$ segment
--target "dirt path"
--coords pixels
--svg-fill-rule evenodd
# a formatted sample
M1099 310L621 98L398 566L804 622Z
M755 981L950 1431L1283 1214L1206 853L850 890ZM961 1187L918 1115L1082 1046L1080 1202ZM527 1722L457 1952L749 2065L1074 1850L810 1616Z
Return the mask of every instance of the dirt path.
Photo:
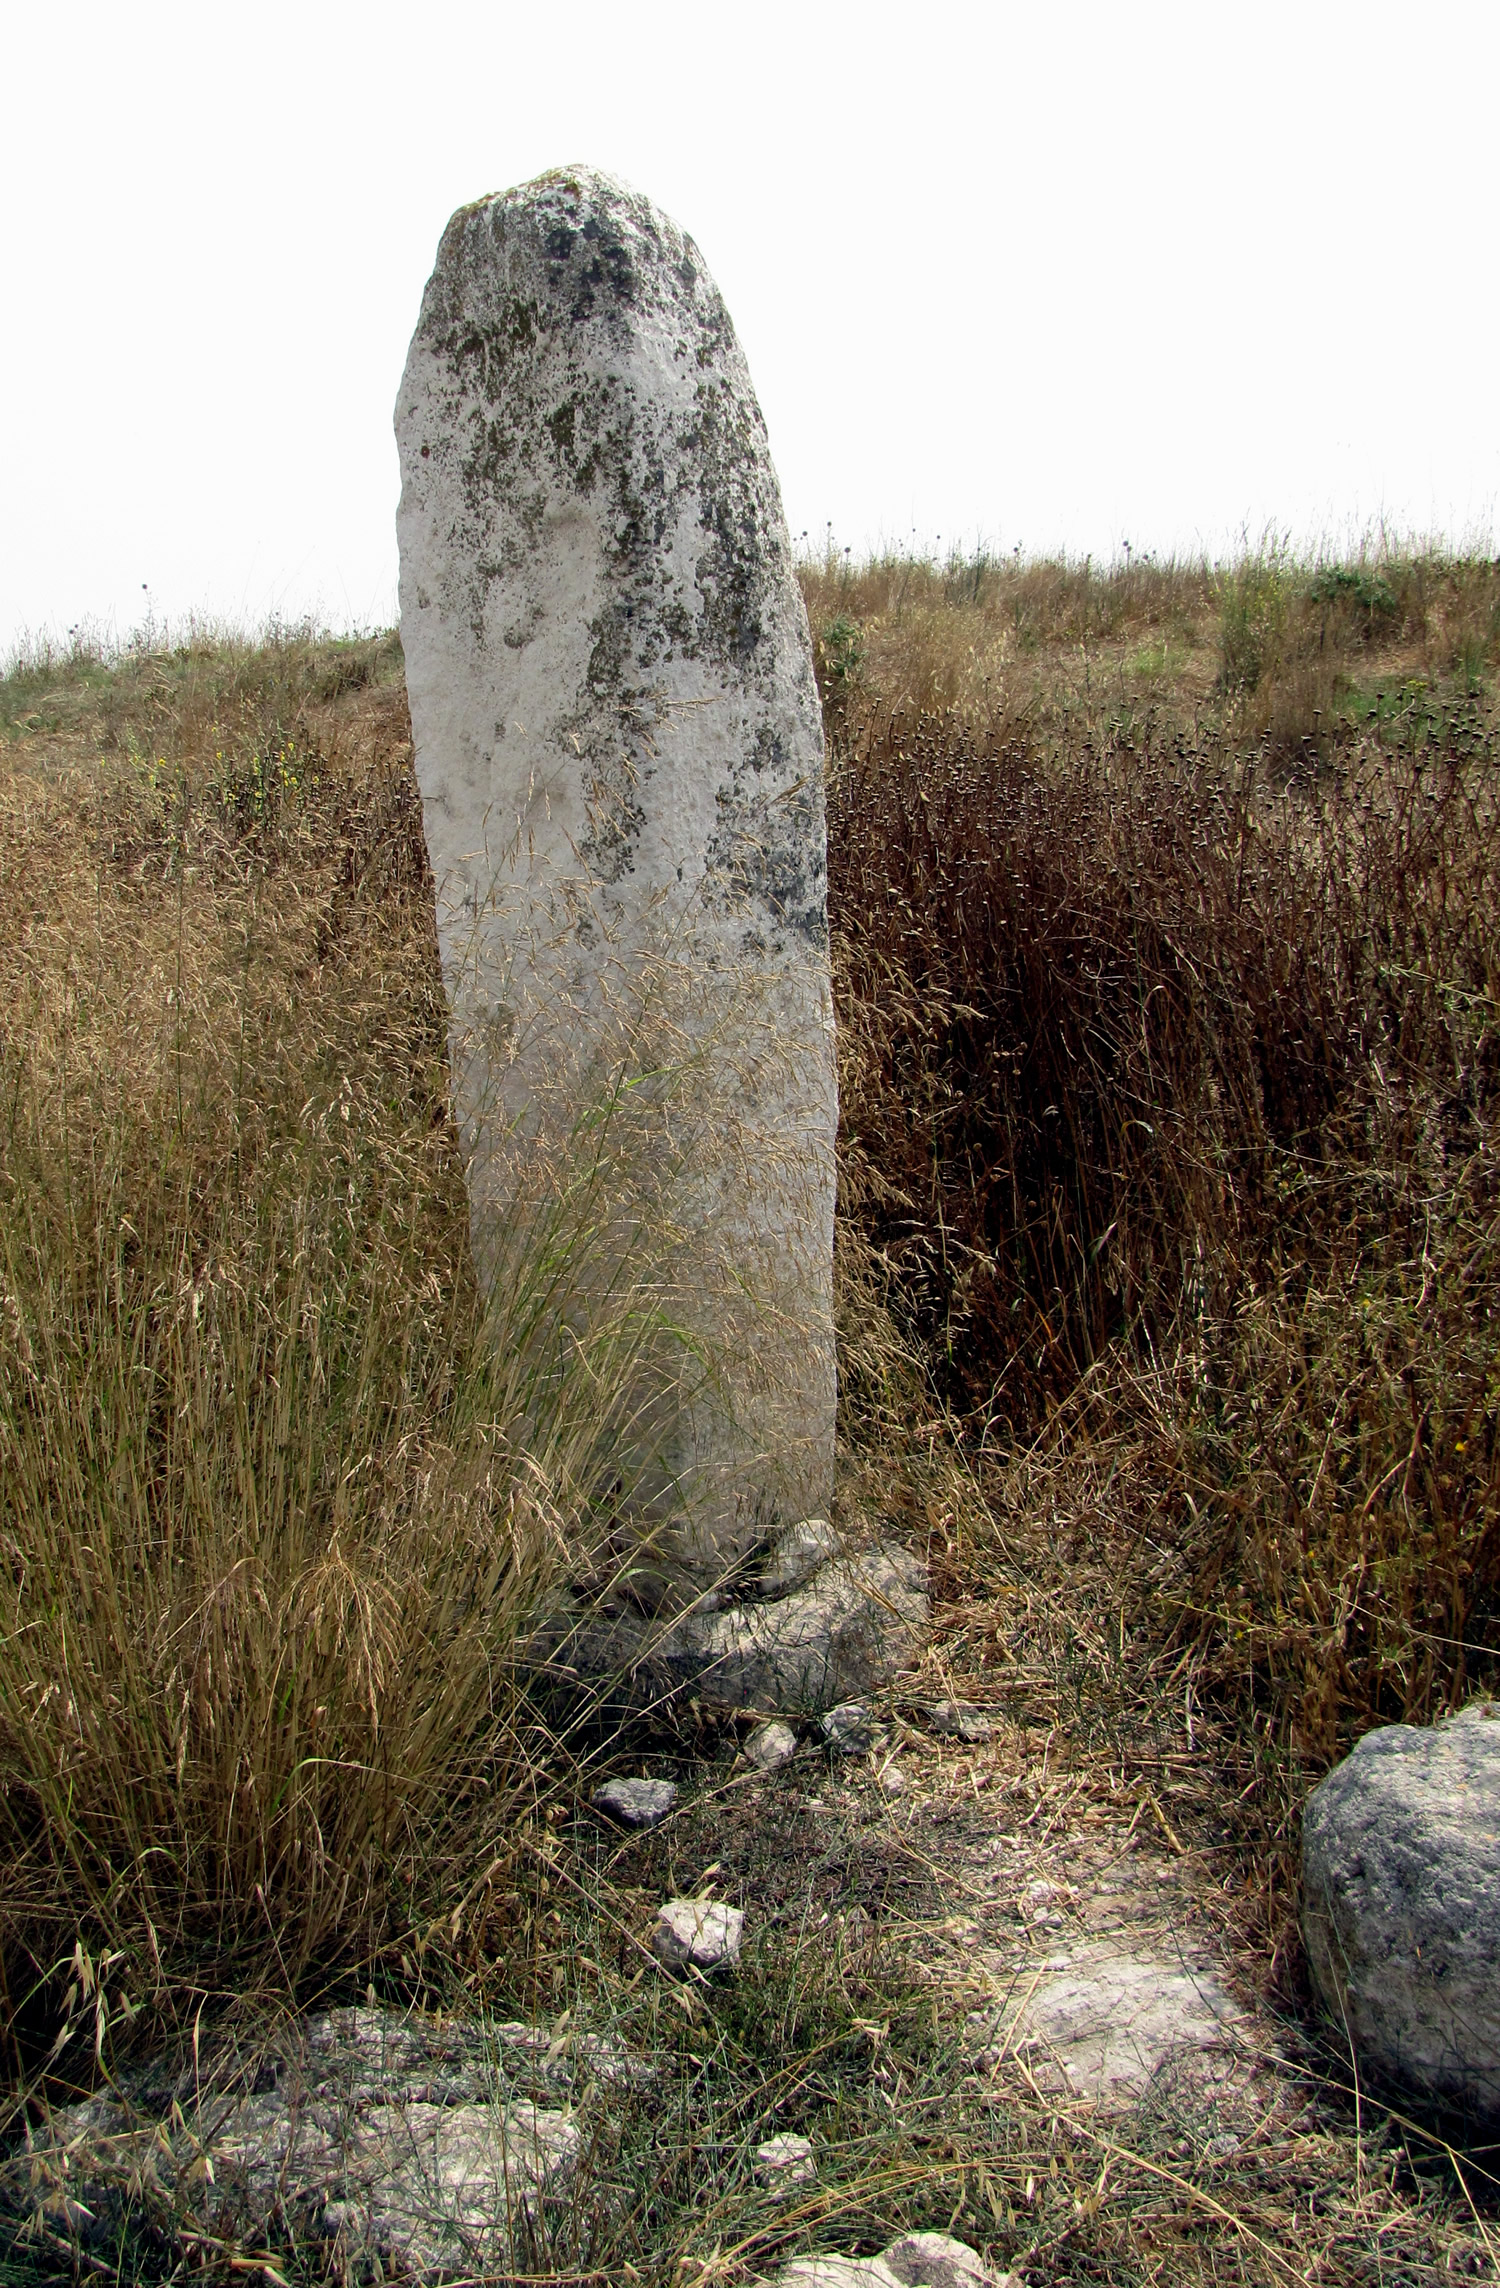
M1204 1906L1205 1862L1199 1854L1140 1818L1099 1807L1090 1771L1055 1776L1020 1728L998 1722L989 1741L953 1744L897 1717L887 1746L845 1773L803 1763L748 1794L745 1809L779 1795L776 1818L856 1820L861 1864L885 1869L884 1899L923 1893L926 1912L908 1910L902 1919L920 1974L939 1991L943 2015L962 2022L972 2069L999 2093L1028 2091L1052 2105L1088 2114L1170 2110L1205 2148L1232 2150L1257 2127L1301 2105L1290 2080L1284 2033L1254 1996L1254 1979L1225 1945L1222 1927Z

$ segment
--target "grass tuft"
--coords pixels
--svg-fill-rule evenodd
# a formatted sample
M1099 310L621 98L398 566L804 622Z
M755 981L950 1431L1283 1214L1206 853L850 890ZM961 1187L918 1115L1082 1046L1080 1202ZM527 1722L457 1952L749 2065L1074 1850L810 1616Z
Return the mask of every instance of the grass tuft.
M94 2014L269 1980L290 1991L380 1953L536 1792L513 1656L567 1560L584 1563L600 1529L590 1502L643 1380L671 1348L651 1296L612 1255L614 1168L606 1126L583 1110L575 1160L541 1170L494 1237L495 1299L481 1307L470 1270L467 1204L446 1104L446 1031L426 872L392 647L286 643L122 661L101 701L92 659L71 663L50 702L60 730L32 739L5 782L0 930L0 1530L7 1558L0 1608L0 1808L8 1860L0 1926L15 2003L82 1949L114 1966Z

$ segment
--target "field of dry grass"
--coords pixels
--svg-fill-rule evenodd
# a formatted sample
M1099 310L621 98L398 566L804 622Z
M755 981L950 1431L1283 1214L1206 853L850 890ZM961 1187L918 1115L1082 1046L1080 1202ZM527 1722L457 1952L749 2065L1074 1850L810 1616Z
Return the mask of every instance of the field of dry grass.
M1106 580L1051 566L821 572L809 581L835 750L830 869L845 1041L844 1164L848 1215L887 1265L897 1309L973 1450L1001 1456L1123 1445L1162 1550L1125 1574L1124 1628L1137 1595L1178 1656L1252 1700L1298 1768L1316 1768L1373 1717L1426 1716L1465 1689L1490 1640L1496 1582L1492 1313L1495 1291L1496 827L1493 780L1500 573L1425 559L1312 569L1263 558L1220 575L1138 563Z
M590 1533L589 1484L654 1329L644 1288L578 1358L576 1303L599 1202L564 1185L526 1225L500 1324L480 1321L446 1109L441 1011L397 645L295 637L17 660L0 688L0 1529L7 1550L0 1662L0 1935L18 2091L47 2059L54 2093L205 2010L352 1989L607 2025L667 2061L662 2093L610 2115L607 2166L542 2277L745 2281L797 2247L878 2245L885 2226L953 2224L1033 2280L1414 2280L1489 2268L1487 2227L1439 2149L1356 2116L1299 2034L1304 2110L1226 2169L1180 2123L1140 2125L1114 2160L1040 2097L976 2091L908 1938L945 1914L936 1828L889 1842L859 1784L725 1830L732 1737L696 1715L669 1738L559 1742L504 1661L566 1545ZM1231 566L835 563L804 571L830 738L830 874L841 1048L841 1504L892 1516L933 1563L939 1628L915 1697L957 1687L1004 1718L996 1772L933 1773L931 1803L1005 1781L1059 1837L1088 1810L1164 1830L1257 1999L1293 2030L1306 2013L1295 1925L1296 1814L1309 1783L1371 1721L1430 1717L1491 1677L1500 1619L1495 751L1500 569L1423 554L1304 566L1270 549ZM631 1935L662 1868L602 1851L577 1807L584 1762L649 1748L698 1791L669 1875L780 1902L738 1988L673 2005L641 1980ZM773 2214L743 2170L747 2137L806 2126L833 2156L818 2194ZM117 2277L166 2277L179 2262L146 2237L119 2253ZM0 2259L0 2279L46 2274L37 2249Z

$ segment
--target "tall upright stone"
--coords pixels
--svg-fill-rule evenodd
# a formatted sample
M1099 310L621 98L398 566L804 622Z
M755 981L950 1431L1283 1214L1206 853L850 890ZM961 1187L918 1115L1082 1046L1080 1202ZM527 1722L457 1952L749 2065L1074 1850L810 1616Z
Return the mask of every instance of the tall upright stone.
M828 1506L835 1412L832 1277L836 1092L827 934L822 732L808 630L763 421L727 310L694 243L644 198L604 175L570 168L458 211L441 240L397 402L401 631L450 1008L456 1100L468 1155L475 1250L482 1277L493 1276L497 1238L537 1164L566 1165L580 1127L624 1119L632 1140L618 1183L621 1233L649 1231L656 1276L685 1320L704 1374L659 1412L629 1494L670 1575L703 1587L765 1530Z

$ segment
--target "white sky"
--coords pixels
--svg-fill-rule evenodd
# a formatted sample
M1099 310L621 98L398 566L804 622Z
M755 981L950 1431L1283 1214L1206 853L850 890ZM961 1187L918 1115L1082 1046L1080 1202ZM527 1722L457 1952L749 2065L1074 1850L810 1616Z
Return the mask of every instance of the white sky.
M422 289L445 219L458 204L571 160L609 168L652 196L697 238L735 318L763 404L792 525L860 548L883 539L1114 554L1121 547L1221 551L1268 526L1340 542L1369 524L1490 543L1500 500L1500 298L1495 287L1500 10L1494 0L1028 1L701 5L661 0L387 3L23 0L5 15L0 245L6 327L0 357L0 642L89 619L115 632L197 611L255 624L271 611L370 626L394 618L396 468L390 413Z

